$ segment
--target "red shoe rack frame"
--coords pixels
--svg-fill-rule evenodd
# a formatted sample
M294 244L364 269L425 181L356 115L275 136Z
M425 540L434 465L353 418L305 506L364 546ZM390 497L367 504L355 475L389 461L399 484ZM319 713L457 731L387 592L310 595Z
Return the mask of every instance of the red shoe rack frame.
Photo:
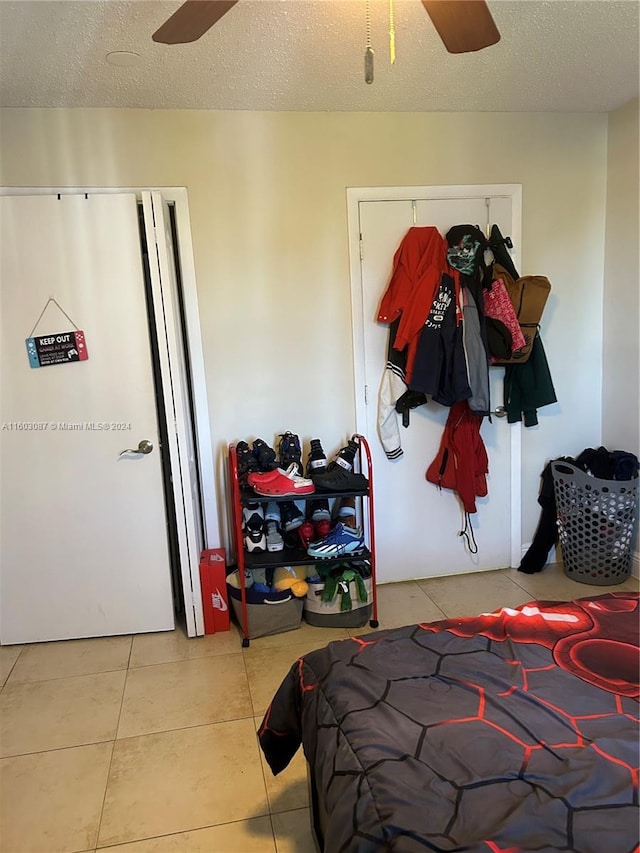
M370 447L365 437L359 434L351 436L359 442L358 459L359 471L364 474L368 481L368 493L356 492L316 492L303 496L290 495L285 499L302 501L324 498L332 498L352 496L361 497L367 504L366 517L368 521L369 559L371 570L372 594L372 619L368 622L373 629L379 627L377 603L375 529L373 471ZM245 583L245 554L242 530L242 500L238 472L236 446L233 442L229 447L228 462L231 494L233 541L240 584L243 640L242 647L248 647L250 643L248 633L248 618ZM310 557L303 564L313 565L320 561ZM267 498L256 496L258 501L266 503ZM296 560L296 564L302 564L300 560ZM365 516L363 507L363 521Z

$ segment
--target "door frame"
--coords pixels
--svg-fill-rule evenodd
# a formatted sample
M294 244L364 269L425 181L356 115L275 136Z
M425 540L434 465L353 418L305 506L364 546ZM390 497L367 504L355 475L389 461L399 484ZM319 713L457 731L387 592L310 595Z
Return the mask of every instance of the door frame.
M366 429L366 411L368 394L365 381L364 315L361 258L361 240L359 206L361 202L372 202L434 200L469 198L487 200L492 197L509 197L512 203L512 234L514 262L517 268L523 268L520 249L522 242L522 184L493 184L488 185L452 185L385 187L350 187L346 189L347 206L353 354L353 371L356 430L363 433ZM510 424L510 563L512 567L519 567L522 555L522 505L521 422Z
M191 370L193 398L195 439L198 453L200 486L204 529L203 534L205 548L220 548L220 538L218 504L215 486L213 452L197 292L197 287L187 188L183 187L151 187L147 186L127 187L10 187L2 186L0 195L71 195L95 193L103 194L134 193L138 201L142 201L142 191L160 192L165 200L174 205L185 317L186 341ZM185 601L185 607L193 606L196 636L204 635L204 617L199 573L188 566L180 566L182 578L188 577L192 592L192 602ZM170 389L171 383L180 385L183 394L187 395L188 389L183 387L179 372L168 376L161 370L163 388ZM186 447L186 436L181 424L175 424L179 447ZM156 322L156 314L152 312L158 338L166 344L166 330ZM177 497L172 493L166 496L174 505L176 511L184 512L183 508L177 506ZM187 619L188 634L192 633Z

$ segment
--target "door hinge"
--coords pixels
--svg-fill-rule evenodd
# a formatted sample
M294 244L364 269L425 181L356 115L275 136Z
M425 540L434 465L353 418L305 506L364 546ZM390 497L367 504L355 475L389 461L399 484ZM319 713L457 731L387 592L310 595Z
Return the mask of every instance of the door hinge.
M368 385L365 385L364 388L364 399L365 405L368 405L369 400L368 399L369 396L368 391Z
M360 259L362 262L363 258L363 241L362 234L360 234L359 237L359 245Z

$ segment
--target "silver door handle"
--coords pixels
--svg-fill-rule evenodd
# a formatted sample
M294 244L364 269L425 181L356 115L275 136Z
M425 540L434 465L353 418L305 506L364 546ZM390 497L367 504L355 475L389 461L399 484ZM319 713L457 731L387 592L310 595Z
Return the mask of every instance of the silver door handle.
M505 407L503 406L498 406L496 409L491 412L491 414L499 418L503 418L507 416L507 411Z
M139 443L138 448L134 449L124 449L119 455L121 456L127 453L139 453L145 455L151 453L153 449L153 445L150 441L146 440L141 440Z

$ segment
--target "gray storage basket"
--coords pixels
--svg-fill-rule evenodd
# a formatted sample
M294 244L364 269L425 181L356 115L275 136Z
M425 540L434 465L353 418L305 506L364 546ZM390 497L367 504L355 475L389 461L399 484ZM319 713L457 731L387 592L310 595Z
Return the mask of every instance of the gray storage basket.
M638 479L623 481L605 480L592 477L570 463L563 461L551 462L557 511L557 521L565 574L577 582L604 586L618 584L629 578L632 566L632 549L638 502Z

